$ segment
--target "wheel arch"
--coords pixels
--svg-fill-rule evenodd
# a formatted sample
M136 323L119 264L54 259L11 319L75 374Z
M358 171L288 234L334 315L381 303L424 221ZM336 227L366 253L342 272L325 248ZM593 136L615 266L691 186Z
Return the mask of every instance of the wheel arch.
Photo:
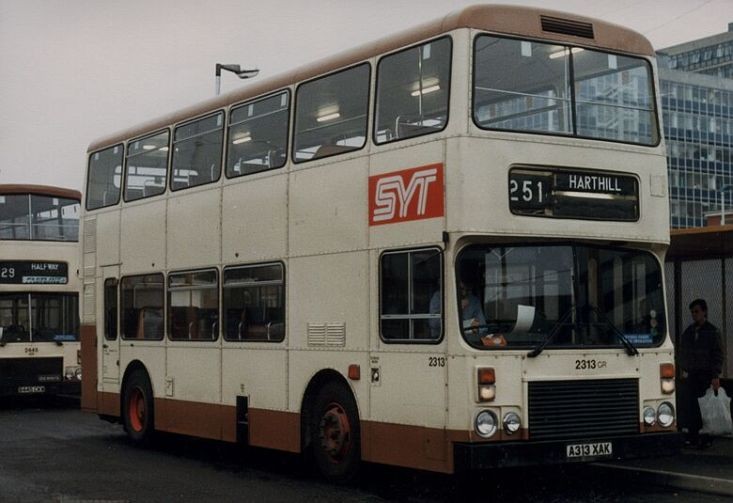
M122 416L123 407L124 391L130 376L135 372L139 370L143 372L146 376L150 385L154 400L155 394L152 381L150 377L150 374L146 367L141 361L136 359L131 361L126 368L122 378L119 397L120 403L120 415Z
M345 377L339 372L333 369L322 369L311 378L304 393L301 404L300 424L301 432L301 451L304 452L309 448L310 442L309 419L318 391L328 383L333 382L340 384L352 394L359 418L361 417L358 401L353 388Z

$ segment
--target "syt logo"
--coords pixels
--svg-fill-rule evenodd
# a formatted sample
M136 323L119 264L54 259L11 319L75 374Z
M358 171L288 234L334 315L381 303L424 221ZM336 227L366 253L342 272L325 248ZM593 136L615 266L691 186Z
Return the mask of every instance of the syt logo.
M373 176L369 178L369 200L370 226L439 217L444 216L443 189L443 164L438 164L431 165Z

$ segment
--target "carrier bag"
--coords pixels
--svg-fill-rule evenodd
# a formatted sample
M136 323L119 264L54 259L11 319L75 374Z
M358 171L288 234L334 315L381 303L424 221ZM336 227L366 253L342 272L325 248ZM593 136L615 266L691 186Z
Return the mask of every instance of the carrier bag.
M705 434L714 435L729 435L733 433L733 423L731 417L730 406L731 400L727 395L723 387L719 388L717 396L711 386L702 397L698 398L698 401L702 418L703 426L700 432Z

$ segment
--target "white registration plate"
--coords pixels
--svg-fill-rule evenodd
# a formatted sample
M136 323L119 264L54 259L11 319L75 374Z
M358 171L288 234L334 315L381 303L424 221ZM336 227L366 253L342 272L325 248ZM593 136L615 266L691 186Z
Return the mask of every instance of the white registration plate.
M570 444L566 445L566 457L569 458L596 457L612 455L612 442L598 442L596 443Z
M19 386L17 390L18 394L25 394L44 393L45 391L45 386Z

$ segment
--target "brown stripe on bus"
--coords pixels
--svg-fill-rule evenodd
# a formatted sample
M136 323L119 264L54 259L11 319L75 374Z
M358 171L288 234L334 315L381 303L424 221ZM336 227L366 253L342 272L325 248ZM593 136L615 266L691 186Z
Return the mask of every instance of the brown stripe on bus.
M0 195L21 194L41 195L76 200L81 200L81 192L75 190L52 186L29 184L0 184Z

